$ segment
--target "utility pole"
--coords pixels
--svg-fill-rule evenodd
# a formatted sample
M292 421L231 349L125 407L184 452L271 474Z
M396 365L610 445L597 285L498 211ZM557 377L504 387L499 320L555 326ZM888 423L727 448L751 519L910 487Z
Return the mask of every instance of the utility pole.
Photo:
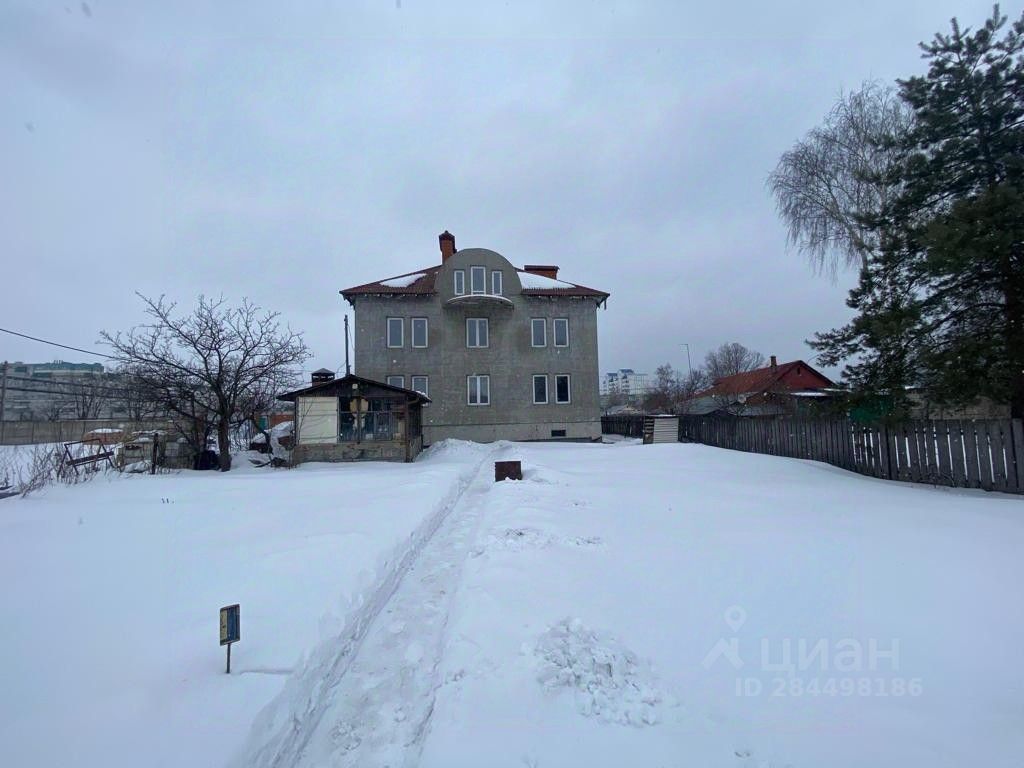
M692 366L690 356L690 348L688 343L682 343L682 346L685 347L686 351L688 367L689 375L692 382L692 375L693 377Z
M0 379L0 445L5 444L5 423L6 419L5 408L5 403L7 383L8 366L8 362L4 360L2 371L2 379Z
M346 313L344 317L345 352L345 367L346 375L349 375L351 372L349 354L349 320Z

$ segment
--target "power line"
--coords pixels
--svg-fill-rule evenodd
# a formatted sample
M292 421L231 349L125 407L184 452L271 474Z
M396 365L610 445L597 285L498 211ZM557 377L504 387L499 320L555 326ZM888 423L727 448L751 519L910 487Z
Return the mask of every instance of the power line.
M110 359L118 359L112 356L102 353L96 352L54 342L18 332L3 328L0 328L0 332L2 332L41 343L61 348Z

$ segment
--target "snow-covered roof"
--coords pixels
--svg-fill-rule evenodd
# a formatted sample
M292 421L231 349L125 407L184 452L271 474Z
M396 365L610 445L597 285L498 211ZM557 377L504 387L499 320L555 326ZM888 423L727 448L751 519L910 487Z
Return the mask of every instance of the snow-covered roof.
M382 286L397 288L405 288L410 286L418 280L426 276L425 272L420 272L407 275L388 279L380 282Z
M519 271L519 276L522 287L526 289L537 289L541 290L550 289L567 289L576 288L577 285L529 272Z

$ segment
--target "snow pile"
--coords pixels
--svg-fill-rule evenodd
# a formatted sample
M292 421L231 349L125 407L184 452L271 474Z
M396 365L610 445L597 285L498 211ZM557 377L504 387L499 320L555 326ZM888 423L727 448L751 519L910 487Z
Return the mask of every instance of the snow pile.
M381 280L381 285L388 287L399 288L407 288L420 279L426 277L426 274L421 272L404 276L397 277L382 281Z
M530 527L516 527L489 534L486 548L490 549L512 551L516 552L531 549L539 549L557 545L584 547L600 546L604 543L600 537L592 536L577 536L561 537Z
M519 272L519 276L522 288L527 289L563 289L577 287L573 284L544 276L528 272Z
M577 619L564 619L541 636L534 651L541 664L538 679L547 690L554 691L566 687L574 690L576 707L580 714L599 718L603 721L641 727L658 723L658 709L665 701L665 697L658 689L648 666L612 637L600 634L586 627Z

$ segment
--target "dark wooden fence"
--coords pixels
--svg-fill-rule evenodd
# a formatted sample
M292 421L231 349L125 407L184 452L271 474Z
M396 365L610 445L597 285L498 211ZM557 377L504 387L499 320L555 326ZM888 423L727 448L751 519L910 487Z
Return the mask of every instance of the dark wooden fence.
M893 425L877 423L856 423L844 418L784 418L780 419L707 416L680 416L680 440L736 450L820 461L863 474L881 478L968 488L1024 493L1024 422L1020 420L916 420ZM609 433L636 436L642 428L642 416L602 418L603 429Z
M602 434L613 434L631 437L642 438L643 434L643 422L644 416L641 414L628 414L630 415L602 416Z

